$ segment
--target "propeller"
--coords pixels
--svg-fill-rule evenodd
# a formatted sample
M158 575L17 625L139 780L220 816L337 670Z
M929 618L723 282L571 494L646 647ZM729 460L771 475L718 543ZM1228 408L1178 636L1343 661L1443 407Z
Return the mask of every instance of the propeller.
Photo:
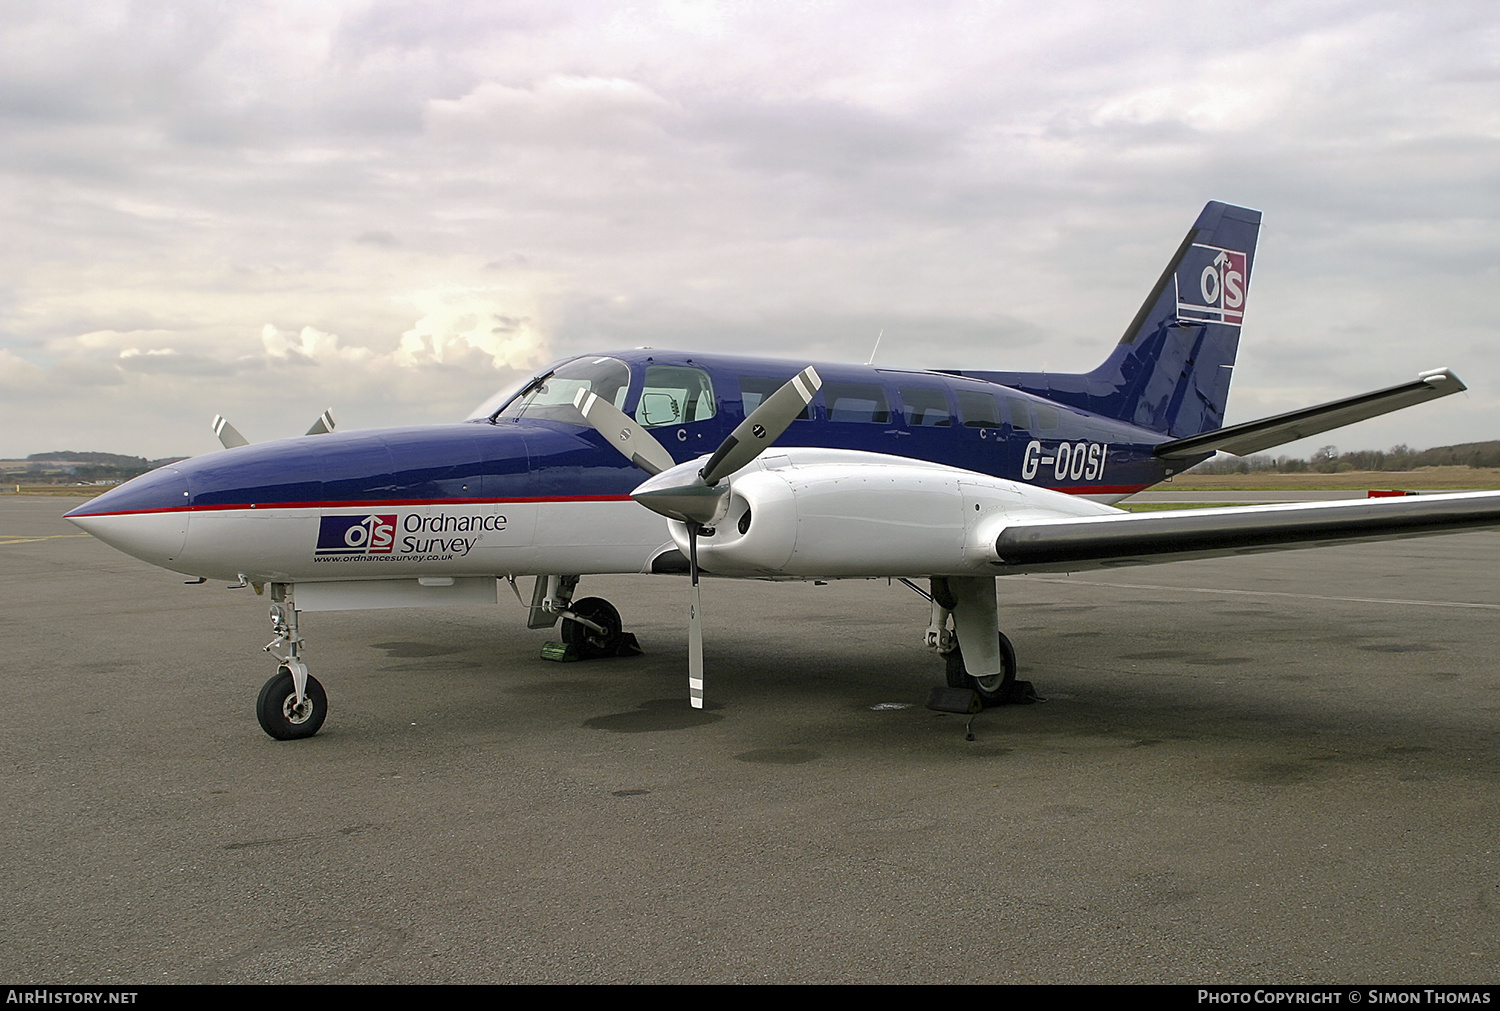
M687 527L691 584L689 620L689 690L691 707L703 709L703 649L697 540L700 532L722 518L728 507L729 487L721 481L753 461L781 435L809 404L823 382L810 365L769 396L729 434L700 469L695 461L677 465L669 453L643 426L594 393L580 389L573 402L590 424L625 456L651 476L631 493L633 499L663 516L682 522Z
M335 429L336 423L329 408L320 415L305 434L310 436L330 433Z
M225 449L231 449L250 444L247 439L222 415L216 415L213 420L213 431Z
M214 433L226 450L248 445L249 441L222 415L215 415L212 424ZM336 424L330 407L318 417L305 435L316 435L329 433L334 430Z

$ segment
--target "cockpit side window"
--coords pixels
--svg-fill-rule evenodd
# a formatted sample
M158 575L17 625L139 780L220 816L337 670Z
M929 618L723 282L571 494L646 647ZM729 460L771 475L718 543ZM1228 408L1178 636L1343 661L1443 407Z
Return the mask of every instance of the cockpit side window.
M622 408L630 387L630 370L624 363L614 358L596 357L576 359L536 378L496 416L495 420L528 418L585 423L572 402L578 390L585 389Z
M716 403L711 381L707 373L699 369L685 366L653 365L647 368L641 396L635 412L636 420L647 428L696 422L712 418L716 413Z

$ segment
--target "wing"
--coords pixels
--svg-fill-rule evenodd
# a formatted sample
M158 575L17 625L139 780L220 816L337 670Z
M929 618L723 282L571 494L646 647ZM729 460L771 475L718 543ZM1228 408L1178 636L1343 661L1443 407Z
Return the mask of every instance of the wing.
M697 543L701 566L714 574L781 578L996 575L1035 571L1068 571L1324 545L1346 541L1418 536L1500 526L1500 491L1131 514L1066 494L944 466L874 454L835 450L775 449L730 478L727 505L715 528L705 528ZM685 525L673 522L673 536L686 551Z
M1339 501L1155 512L1104 517L1056 518L1009 524L997 534L994 546L997 565L1031 571L1108 567L1319 546L1345 542L1413 537L1500 526L1500 491Z

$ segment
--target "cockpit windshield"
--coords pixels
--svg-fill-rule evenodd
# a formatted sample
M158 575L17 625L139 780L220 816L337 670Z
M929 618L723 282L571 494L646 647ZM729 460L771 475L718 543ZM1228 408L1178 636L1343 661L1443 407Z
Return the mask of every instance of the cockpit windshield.
M526 389L537 380L537 375L548 375L557 368L555 362L540 373L525 376L510 383L484 400L465 417L465 422L487 421L493 418L499 410L516 397L522 390Z
M617 359L606 357L591 357L573 360L531 379L515 394L508 396L503 408L491 415L493 420L542 419L584 424L583 420L572 402L579 389L589 390L621 409L629 392L630 374L629 367ZM500 398L494 398L486 405L493 404Z

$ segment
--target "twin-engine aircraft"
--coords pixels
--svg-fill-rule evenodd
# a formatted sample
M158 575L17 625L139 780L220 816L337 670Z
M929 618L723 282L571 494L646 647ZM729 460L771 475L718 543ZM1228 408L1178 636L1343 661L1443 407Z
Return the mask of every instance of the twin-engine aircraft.
M926 644L947 658L947 682L993 705L1018 700L1015 651L999 626L995 577L1026 572L1064 571L1500 526L1500 492L1129 514L1109 505L1222 451L1255 452L1465 389L1454 373L1442 368L1386 389L1226 429L1223 419L1250 281L1261 214L1213 201L1204 209L1105 363L1085 374L914 371L641 349L565 359L491 399L461 424L345 433L315 423L315 436L247 446L236 432L225 451L165 466L67 513L77 526L131 555L180 573L269 589L278 670L261 691L256 709L264 731L280 740L312 736L325 721L327 695L306 667L297 619L300 611L495 602L500 581L533 575L527 627L553 628L583 657L611 655L624 637L618 611L602 598L574 598L580 576L604 573L675 573L691 579L689 690L692 706L704 704L698 574L769 579L900 578L932 601Z

